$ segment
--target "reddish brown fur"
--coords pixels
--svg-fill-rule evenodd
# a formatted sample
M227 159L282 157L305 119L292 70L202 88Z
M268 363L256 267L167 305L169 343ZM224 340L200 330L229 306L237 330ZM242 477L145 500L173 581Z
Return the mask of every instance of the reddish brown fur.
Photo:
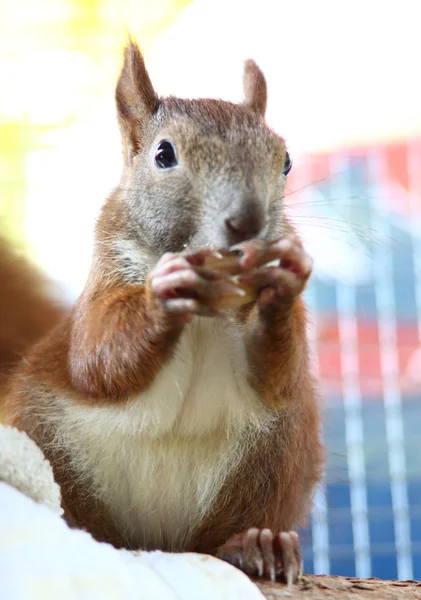
M254 111L264 116L266 110L267 100L267 87L265 78L262 72L253 60L248 60L245 64L244 75L243 80L246 102L252 109Z
M172 328L166 327L167 317L158 310L154 310L150 300L147 287L143 290L139 290L139 286L132 285L94 291L91 297L83 297L75 312L69 352L69 374L72 387L89 399L109 398L114 401L124 398L131 394L141 392L150 385L164 362L170 355L182 327Z
M47 291L47 282L39 270L23 257L13 250L8 242L0 236L0 382L0 390L2 389L10 372L22 356L25 349L40 338L57 323L63 314L63 309L53 302Z

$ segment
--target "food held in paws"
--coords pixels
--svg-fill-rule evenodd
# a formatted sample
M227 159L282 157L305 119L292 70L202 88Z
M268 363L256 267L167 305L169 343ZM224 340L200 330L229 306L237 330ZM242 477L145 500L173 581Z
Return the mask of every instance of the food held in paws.
M247 272L241 264L242 254L237 251L221 250L209 256L205 260L204 267L218 272L225 273L229 276L229 282L237 288L239 294L225 294L224 297L211 301L210 304L215 310L221 310L235 308L256 300L258 293L257 287L241 280L241 274ZM262 243L261 253L261 257L258 262L261 269L275 258L272 255L268 244Z

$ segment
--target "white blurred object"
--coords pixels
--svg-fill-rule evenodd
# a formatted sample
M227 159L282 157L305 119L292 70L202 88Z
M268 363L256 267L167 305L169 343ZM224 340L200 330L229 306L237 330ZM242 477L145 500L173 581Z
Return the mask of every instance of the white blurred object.
M97 542L86 532L69 529L63 520L46 507L34 502L6 483L0 482L0 529L1 533L0 556L0 597L9 600L32 600L37 597L46 600L173 600L236 600L263 600L263 595L247 576L229 564L209 556L193 554L167 554L159 552L145 552L133 553L114 549L111 545Z
M32 600L37 597L46 600L145 600L217 600L262 600L263 596L247 576L227 563L210 556L189 553L173 554L158 552L132 552L117 550L108 544L96 542L87 532L69 528L59 515L58 486L54 483L51 468L38 447L23 432L0 425L0 597L9 600ZM37 502L47 502L48 506Z
M0 481L6 482L36 502L43 503L54 513L60 516L62 515L60 487L55 483L50 464L44 456L40 448L26 434L12 427L0 425Z

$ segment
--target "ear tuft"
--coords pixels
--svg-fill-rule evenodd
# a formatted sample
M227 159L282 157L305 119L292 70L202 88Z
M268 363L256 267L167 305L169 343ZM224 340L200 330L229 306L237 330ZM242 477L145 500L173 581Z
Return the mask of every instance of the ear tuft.
M131 146L131 152L135 153L138 149L141 134L145 120L151 117L157 109L159 104L159 99L153 87L145 66L144 60L139 48L135 41L129 38L124 50L124 60L116 88L115 96L120 127L123 139L123 144Z
M250 59L245 62L243 78L243 83L245 98L245 104L249 106L258 114L264 117L266 111L267 99L267 84L263 73L256 63Z

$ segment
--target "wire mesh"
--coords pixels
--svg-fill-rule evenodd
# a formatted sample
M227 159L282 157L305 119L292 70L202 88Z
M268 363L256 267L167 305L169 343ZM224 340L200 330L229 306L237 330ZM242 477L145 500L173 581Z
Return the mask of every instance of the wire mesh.
M331 228L323 227L325 236L333 235L338 241L334 264L325 255L332 247L323 248L319 238L309 239L310 251L316 255L315 275L306 295L313 317L311 334L316 371L323 388L324 436L328 455L325 480L316 492L310 527L303 534L307 571L367 577L372 576L403 579L421 578L421 465L417 430L421 423L420 382L421 376L420 325L421 272L420 267L420 232L421 210L419 169L421 154L421 140L413 140L405 144L354 149L320 157L310 157L302 165L307 177L316 182L290 199L292 219L304 235L330 218ZM355 269L346 270L345 252L354 257ZM317 180L320 164L324 165L322 180ZM301 215L293 211L295 198Z

